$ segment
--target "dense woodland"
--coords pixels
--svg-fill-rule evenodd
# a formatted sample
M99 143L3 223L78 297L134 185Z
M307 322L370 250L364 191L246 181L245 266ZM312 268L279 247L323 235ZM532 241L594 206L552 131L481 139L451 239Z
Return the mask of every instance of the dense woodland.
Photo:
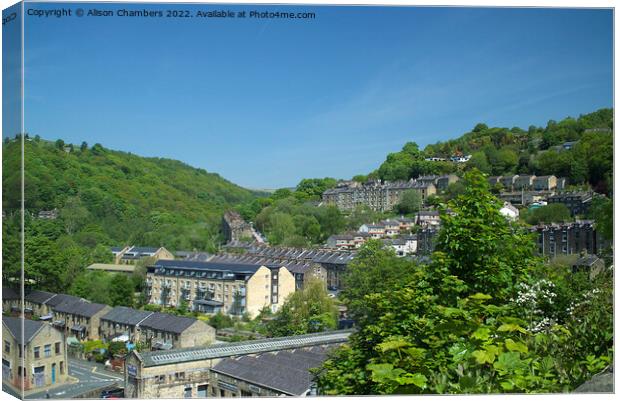
M26 240L25 244L26 276L36 281L38 288L55 291L66 291L89 263L110 261L109 247L122 245L163 246L170 250L216 250L221 240L219 232L221 217L224 211L236 204L253 198L255 194L225 180L218 175L194 168L175 160L140 157L129 153L109 150L98 144L90 147L84 142L80 147L65 144L62 140L51 142L35 137L25 141L25 176ZM3 278L19 277L20 171L20 140L5 140L3 150L3 209L7 217L3 221ZM59 217L55 220L36 219L38 211L58 209Z

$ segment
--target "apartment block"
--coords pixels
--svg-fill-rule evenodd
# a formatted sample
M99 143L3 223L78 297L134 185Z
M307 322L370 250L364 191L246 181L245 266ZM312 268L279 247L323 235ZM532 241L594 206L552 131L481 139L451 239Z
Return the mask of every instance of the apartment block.
M386 182L382 183L378 180L371 180L363 184L355 182L340 182L336 188L332 188L325 191L322 196L323 200L326 204L333 205L344 211L352 211L358 206L366 206L374 210L381 211L387 211L391 210L399 203L404 192L410 190L419 191L423 202L430 196L437 192L436 186L432 183L417 181L412 179L408 181Z
M275 311L282 305L286 297L295 290L295 278L284 266L278 265L206 262L176 261L161 260L147 268L147 294L152 304L168 306L177 306L185 301L191 310L207 313L223 313L240 315L247 312L252 317L257 315L264 306Z

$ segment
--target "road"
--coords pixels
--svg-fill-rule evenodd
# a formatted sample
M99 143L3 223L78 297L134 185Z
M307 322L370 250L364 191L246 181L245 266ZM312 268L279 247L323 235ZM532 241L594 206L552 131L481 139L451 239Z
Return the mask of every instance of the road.
M70 376L78 379L78 383L74 382L58 386L49 390L50 398L57 398L64 399L76 397L89 391L108 385L114 385L123 386L123 375L105 370L102 364L75 359L69 359L68 363ZM45 389L43 391L27 395L25 399L41 399L45 398Z

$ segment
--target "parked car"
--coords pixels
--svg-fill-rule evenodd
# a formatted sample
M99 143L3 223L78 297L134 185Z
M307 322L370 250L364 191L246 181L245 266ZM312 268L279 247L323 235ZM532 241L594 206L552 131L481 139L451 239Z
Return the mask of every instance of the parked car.
M124 398L124 388L114 388L112 389L103 390L101 393L100 399L101 398L105 399Z

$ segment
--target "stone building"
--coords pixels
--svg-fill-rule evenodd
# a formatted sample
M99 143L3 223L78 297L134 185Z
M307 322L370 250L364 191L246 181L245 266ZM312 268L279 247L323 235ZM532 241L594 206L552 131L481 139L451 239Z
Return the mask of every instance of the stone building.
M559 255L579 254L583 252L590 254L597 254L608 244L601 237L597 231L593 221L577 221L579 222L539 225L531 228L530 231L537 234L538 253L544 256L548 256L553 257Z
M364 205L376 211L388 211L393 209L400 201L404 192L409 190L413 190L419 192L423 202L431 195L435 194L437 190L433 183L424 181L417 181L412 179L408 181L386 182L382 183L378 180L371 180L363 184L347 182L345 183L340 183L334 188L329 189L324 192L322 198L326 204L336 206L339 210L346 211L352 211L358 206Z
M570 191L566 192L561 192L551 196L547 200L548 204L560 203L565 205L569 209L571 216L587 214L592 203L593 196L593 192L575 191Z
M197 319L172 315L164 313L155 312L139 323L136 332L136 337L138 341L145 342L155 349L166 349L202 346L212 343L215 339L215 329L204 322Z
M17 314L21 312L21 298L19 289L15 289L8 287L2 287L2 308L3 314Z
M532 188L538 191L548 191L553 190L557 188L558 180L555 175L550 175L546 176L539 176L534 178Z
M161 260L147 268L147 293L149 303L168 306L179 306L183 300L191 310L207 313L221 313L241 315L247 312L251 317L256 316L265 305L275 311L282 305L286 297L295 290L295 277L281 264L239 263L222 263L215 261L202 262Z
M100 318L109 311L111 307L103 304L93 303L81 300L82 301L70 301L64 302L53 308L53 325L68 336L74 336L80 340L88 339L91 340L96 340L100 338Z
M225 213L222 219L222 232L227 242L239 241L243 239L249 239L254 237L253 233L252 226L243 219L240 214L231 210Z
M7 385L19 392L37 388L44 388L56 384L65 383L68 379L67 355L64 335L45 322L28 320L15 317L3 316L3 324L2 337L3 341L2 362L3 385Z
M135 264L139 261L148 258L152 258L158 260L170 260L174 259L174 255L164 247L154 248L156 247L141 247L133 246L131 247L127 247L118 252L114 252L119 248L112 248L112 251L115 256L115 264Z
M276 364L280 362L280 367L273 366L274 357L265 357L257 374L242 373L241 365L246 365L258 359L239 362L240 357L249 356L255 357L268 353L276 356L284 352L305 350L309 352L320 353L319 348L333 346L345 343L350 335L350 331L336 331L286 337L214 345L207 347L196 347L169 351L139 352L133 351L127 357L125 367L125 396L129 398L184 398L213 396L218 397L235 397L250 395L290 395L303 387L301 396L306 394L309 376L301 372L307 366L314 366L320 357L299 355L297 364L291 368L291 355L283 355L275 359ZM275 381L281 380L275 375L276 371L289 377L286 389L278 388ZM276 378L268 381L264 377L268 375ZM268 365L273 371L268 369L267 362L273 362ZM221 369L216 369L222 363Z
M296 283L302 283L308 274L324 280L329 289L335 290L341 287L342 276L346 270L347 266L355 257L355 251L350 251L326 249L313 249L263 246L250 246L243 255L234 254L216 255L210 261L221 263L243 263L272 264L285 266L295 275Z

